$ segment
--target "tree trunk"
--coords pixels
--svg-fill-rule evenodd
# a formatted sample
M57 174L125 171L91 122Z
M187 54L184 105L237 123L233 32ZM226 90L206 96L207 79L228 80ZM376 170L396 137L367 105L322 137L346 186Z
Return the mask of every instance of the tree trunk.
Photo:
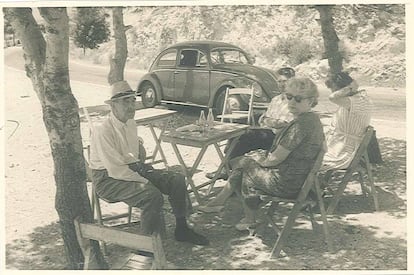
M83 265L83 256L77 240L73 221L75 217L80 216L82 221L92 222L93 218L86 186L86 173L80 129L80 121L78 111L78 104L71 91L69 79L68 60L69 41L68 34L68 17L65 8L38 8L45 21L46 41L29 8L9 8L5 12L13 26L23 46L27 74L30 78L41 104L43 115L43 120L48 134L54 165L54 172L56 187L55 205L59 218L67 261L67 269L80 269ZM106 264L99 249L99 245L94 243L94 252L97 262L105 269Z
M119 81L124 80L124 70L128 51L127 50L127 46L126 33L125 35L126 28L123 21L123 7L112 7L113 27L114 31L115 43L115 52L114 56L110 61L110 71L108 75L108 82L111 86L115 82Z
M324 42L325 52L325 58L328 58L328 62L330 69L330 73L336 73L342 71L343 67L342 66L343 57L339 51L339 47L338 45L339 39L335 30L332 14L332 5L318 5L314 7L318 10L320 16L320 20L321 30Z

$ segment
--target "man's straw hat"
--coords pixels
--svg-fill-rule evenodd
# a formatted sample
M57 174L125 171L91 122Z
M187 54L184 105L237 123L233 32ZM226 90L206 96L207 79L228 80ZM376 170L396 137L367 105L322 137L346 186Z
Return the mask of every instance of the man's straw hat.
M111 96L109 100L103 101L107 104L110 104L112 101L117 100L123 98L135 96L135 92L131 89L130 85L125 81L120 81L113 83L111 87Z

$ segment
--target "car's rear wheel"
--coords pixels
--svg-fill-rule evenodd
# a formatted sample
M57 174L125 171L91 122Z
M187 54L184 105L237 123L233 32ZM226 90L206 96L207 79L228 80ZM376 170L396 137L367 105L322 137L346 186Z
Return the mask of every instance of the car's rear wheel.
M144 107L150 108L153 107L158 104L158 101L156 91L154 87L151 83L145 83L142 88L141 90L142 92L141 96Z

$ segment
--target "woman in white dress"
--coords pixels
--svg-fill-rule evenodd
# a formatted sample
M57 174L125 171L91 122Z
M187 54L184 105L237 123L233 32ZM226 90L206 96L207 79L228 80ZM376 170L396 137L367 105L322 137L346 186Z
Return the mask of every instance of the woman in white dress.
M358 84L345 72L341 72L336 74L331 75L324 84L334 92L329 96L329 100L339 106L333 117L331 125L326 135L328 149L324 157L321 171L325 172L330 170L347 168L352 160L367 128L370 124L372 108L372 104L365 90L358 89Z

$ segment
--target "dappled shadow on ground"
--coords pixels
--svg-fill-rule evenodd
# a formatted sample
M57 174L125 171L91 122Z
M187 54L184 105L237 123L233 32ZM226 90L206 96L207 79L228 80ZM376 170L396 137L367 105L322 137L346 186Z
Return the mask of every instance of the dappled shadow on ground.
M17 239L6 245L6 267L9 269L31 270L46 269L64 269L65 265L65 258L63 248L63 241L61 237L61 232L58 223L54 223L44 226L35 228L33 232L23 239Z
M329 218L330 231L333 239L334 251L329 252L322 239L321 227L315 234L311 228L310 223L307 219L300 217L293 230L284 249L287 256L282 258L269 259L269 254L276 240L276 235L270 227L262 227L253 237L246 232L239 232L233 227L242 216L240 203L234 196L227 201L225 210L218 215L212 214L197 214L193 216L193 222L198 230L208 236L211 242L209 247L196 247L186 244L180 244L172 240L172 236L165 241L167 259L174 263L178 269L405 269L407 265L406 260L406 240L402 238L393 236L379 236L377 227L361 224L351 224L346 217L333 216ZM287 214L284 208L278 213ZM177 253L182 257L176 257Z
M403 270L407 268L407 245L405 228L406 210L406 142L382 137L379 141L384 162L375 168L374 176L379 196L380 211L374 213L372 199L363 199L357 182L353 182L338 206L336 214L328 217L330 231L333 241L334 250L328 252L323 240L320 226L317 232L313 231L308 220L301 216L298 219L284 249L287 256L280 258L269 258L270 252L276 240L276 236L272 229L264 225L258 228L256 235L238 231L233 227L242 217L241 203L234 195L227 201L225 209L218 214L194 213L189 222L199 232L210 238L210 246L202 247L174 241L175 219L167 200L165 200L165 212L167 227L166 237L163 243L167 260L178 269L213 270L250 269L335 270ZM26 239L15 240L6 246L6 261L8 269L63 269L65 265L64 251L58 223L36 228ZM113 245L108 245L107 260L113 268L128 255L130 251ZM139 223L135 223L127 229L139 233ZM283 218L287 213L287 208L283 206L278 212ZM134 214L134 220L140 219L138 209ZM109 214L115 213L111 205ZM179 171L180 167L176 166L171 169ZM213 192L217 192L219 188L214 188Z
M373 172L374 180L378 197L380 211L384 211L391 215L401 218L406 218L406 141L389 138L379 138L379 143L383 160L383 163L373 166ZM372 197L365 198L362 193L357 174L355 174L351 181L348 183L347 188L336 209L335 213L339 215L374 211L374 206ZM341 175L337 180L342 179ZM327 200L328 204L331 201Z

